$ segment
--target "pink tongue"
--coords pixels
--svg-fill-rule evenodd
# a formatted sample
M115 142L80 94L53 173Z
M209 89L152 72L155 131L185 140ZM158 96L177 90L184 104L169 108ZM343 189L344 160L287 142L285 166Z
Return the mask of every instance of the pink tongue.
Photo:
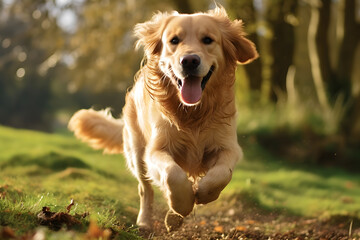
M202 91L201 84L202 78L198 77L188 77L183 80L181 91L181 95L182 99L185 103L192 104L193 104L199 101L201 97Z

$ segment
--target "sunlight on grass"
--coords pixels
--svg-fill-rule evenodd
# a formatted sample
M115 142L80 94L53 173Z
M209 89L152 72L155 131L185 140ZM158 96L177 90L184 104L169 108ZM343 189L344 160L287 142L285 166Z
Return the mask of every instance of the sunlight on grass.
M137 182L126 169L126 165L122 156L103 155L101 152L93 150L78 141L74 137L49 134L0 127L0 149L2 153L0 157L0 198L3 198L0 205L1 225L9 225L21 234L38 227L36 216L44 206L50 207L51 211L64 211L70 200L74 199L76 204L72 212L80 213L89 212L91 217L102 227L129 226L136 220L138 202L137 187Z
M64 211L70 200L74 198L76 204L71 210L70 214L89 212L90 218L95 220L100 227L116 229L120 234L128 234L123 239L136 239L136 231L132 226L136 219L139 202L137 192L137 182L126 168L125 161L121 155L103 155L100 151L95 151L78 141L72 135L49 134L0 127L0 149L2 153L0 157L0 205L1 225L7 225L15 229L19 235L39 228L36 216L44 206L50 207L51 211ZM219 203L230 196L238 196L239 201L252 201L258 208L267 210L311 217L326 217L337 214L360 216L360 177L338 169L322 168L287 163L275 158L250 137L240 136L245 155L244 161L240 162L234 172L232 181L222 194ZM74 236L65 231L54 234L45 229L48 236L74 240ZM156 190L156 204L166 206L160 192ZM85 233L90 219L85 219L81 228L75 231Z
M225 192L229 194L238 194L243 191L249 192L258 202L261 207L269 210L274 209L298 215L313 217L341 214L349 215L360 216L360 178L358 175L347 173L341 170L328 168L319 169L314 166L308 166L306 167L293 164L289 164L279 159L273 159L266 154L265 150L255 144L244 146L245 160L239 163L235 172L233 178Z

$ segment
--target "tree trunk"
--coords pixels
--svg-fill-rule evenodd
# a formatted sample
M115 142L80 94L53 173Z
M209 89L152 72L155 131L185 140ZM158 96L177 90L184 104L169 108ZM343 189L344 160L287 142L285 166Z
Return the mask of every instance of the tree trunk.
M344 33L342 42L340 48L339 52L336 72L336 76L331 83L330 88L330 93L332 98L336 98L339 94L343 94L345 102L351 98L351 76L352 72L353 72L355 51L360 39L360 24L356 22L355 13L356 15L355 9L356 10L355 0L344 0L343 23L343 27Z
M262 64L260 59L258 59L253 62L244 66L249 82L250 89L251 91L260 93L262 85L263 80L262 75ZM256 44L255 45L257 45L258 41L257 42L257 37L253 37L250 35L247 37Z
M271 83L271 91L270 96L271 100L276 101L278 100L279 95L286 97L286 78L289 67L292 65L295 48L295 33L293 23L289 19L295 17L297 8L297 1L282 0L275 3L269 3L266 17L269 23L273 33L273 37L270 41L270 54L273 59L271 66L271 75L270 79Z
M228 5L229 13L235 17L236 19L240 19L244 21L244 25L246 29L247 37L250 40L259 48L259 38L256 31L257 17L256 18L257 13L256 12L253 4L253 0L240 1L236 0L228 0ZM260 93L262 85L263 80L262 75L262 64L260 58L249 64L244 66L249 82L250 90Z
M343 23L343 37L339 52L337 66L336 79L335 77L330 87L331 96L333 99L337 98L340 94L344 96L344 100L347 104L347 110L341 124L341 128L347 137L348 141L360 145L359 137L360 131L359 126L360 116L359 112L360 100L360 96L352 96L352 80L351 78L353 71L355 60L356 49L360 42L360 24L356 20L356 7L355 0L344 0Z
M352 103L350 107L348 116L347 116L343 122L343 128L347 137L347 142L351 145L360 148L360 110L359 112L360 106L360 93L356 98L352 100Z
M320 66L322 66L321 60L325 61L324 56L320 57L319 45L321 45L318 39L324 38L325 40L324 45L328 47L327 43L327 37L325 36L320 37L318 32L325 31L320 29L321 25L320 16L320 11L322 4L320 0L311 3L311 14L308 32L308 49L309 57L311 65L311 70L315 87L316 92L317 94L318 100L322 108L327 113L329 109L329 106L325 88L324 85L324 72L321 71L325 68ZM322 54L328 49L323 46L322 49L325 50ZM322 23L324 26L324 19L322 19ZM327 29L325 32L327 33Z
M318 56L319 57L320 69L321 73L324 83L329 83L333 77L333 72L330 61L330 51L328 39L331 13L331 1L327 0L321 0L318 7L319 15L318 24L315 38Z
M189 0L176 0L172 1L174 2L176 9L179 13L185 13L189 14L193 12L193 9L192 8Z

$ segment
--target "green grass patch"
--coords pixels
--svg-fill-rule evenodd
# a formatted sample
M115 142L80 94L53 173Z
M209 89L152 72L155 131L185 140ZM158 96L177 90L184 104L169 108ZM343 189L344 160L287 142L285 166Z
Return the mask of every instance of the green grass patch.
M37 132L0 127L0 199L0 225L10 227L16 230L16 234L23 234L38 228L37 215L44 206L50 207L52 212L65 211L71 199L75 199L75 205L69 214L89 212L91 216L83 220L83 225L75 230L80 233L86 233L90 219L94 219L100 227L117 229L117 236L132 236L131 240L137 237L132 226L136 219L138 203L137 182L127 170L125 162L121 155L104 155L98 151L94 151L71 136L41 133Z
M137 182L127 169L125 161L121 155L104 155L99 151L95 151L79 141L69 134L50 134L0 127L0 226L8 226L15 230L18 236L31 232L44 231L48 239L75 239L85 234L89 227L90 218L94 220L100 228L112 228L117 239L137 239L136 229L132 225L136 220L139 202L137 192ZM251 138L241 138L242 145L245 153L245 159L239 164L234 172L233 179L218 201L224 201L227 197L236 196L241 201L252 201L256 207L273 211L281 211L291 214L310 216L353 215L360 218L360 176L337 169L290 164L276 158L264 149ZM40 227L37 221L37 215L45 205L55 212L65 211L72 198L76 202L69 213L73 215L89 212L90 216L82 220L82 224L71 231L63 230L56 232ZM164 204L161 194L157 194L157 203Z
M244 140L243 148L245 153L245 159L238 164L233 178L225 192L232 194L240 194L247 193L251 199L254 199L259 207L266 209L270 211L274 210L286 212L292 214L311 217L327 217L333 215L348 215L360 217L360 176L357 174L353 174L337 168L331 168L321 167L309 164L305 165L301 164L291 164L282 159L276 158L267 152L253 140Z

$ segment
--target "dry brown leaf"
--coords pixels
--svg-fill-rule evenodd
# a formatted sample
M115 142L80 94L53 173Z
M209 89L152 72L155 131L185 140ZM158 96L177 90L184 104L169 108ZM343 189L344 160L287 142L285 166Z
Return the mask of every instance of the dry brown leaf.
M239 231L246 231L247 229L247 227L243 226L236 226L236 230Z
M252 225L256 223L254 220L247 220L245 223L249 225Z
M224 232L224 230L223 226L215 226L214 229L215 232L222 233Z
M13 230L14 229L9 228L11 227L6 226L0 230L0 238L3 239L3 238L6 239L11 239L16 238L16 236Z
M88 230L86 235L88 239L97 239L101 238L105 240L109 239L109 238L111 235L111 231L108 229L102 229L98 226L94 220L91 220L90 223Z
M203 220L198 224L201 226L203 226L207 224L208 223L204 220Z
M84 218L89 215L86 211L84 214L75 214L75 216L70 215L69 213L71 209L71 208L74 204L74 200L72 198L70 203L66 208L66 212L51 212L49 207L46 206L42 208L42 210L37 216L38 220L41 225L45 225L54 230L58 230L64 225L68 226L67 227L67 228L71 228L72 226L81 224L81 223L78 219Z
M68 228L72 227L72 226L80 224L80 221L79 221L72 216L67 213L61 212L51 212L49 207L43 207L42 211L37 215L38 220L41 225L44 225L50 227L51 229L58 230L65 224Z
M74 204L74 200L72 198L71 201L69 205L68 205L66 209L67 209L67 213L69 213L71 209Z

